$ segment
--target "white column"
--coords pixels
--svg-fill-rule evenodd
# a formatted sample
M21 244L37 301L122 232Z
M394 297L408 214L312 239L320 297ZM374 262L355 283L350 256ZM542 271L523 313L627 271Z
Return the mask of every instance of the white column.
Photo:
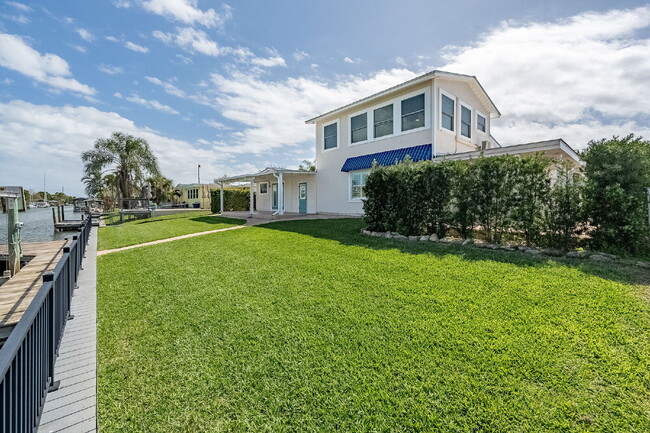
M223 214L224 210L224 184L222 181L220 184L220 213Z
M278 203L279 207L278 211L279 215L283 215L284 213L284 194L283 177L283 173L281 172L279 173L278 190Z
M250 202L249 209L250 207L249 214L251 216L253 215L254 201L254 186L255 184L253 178L250 182Z

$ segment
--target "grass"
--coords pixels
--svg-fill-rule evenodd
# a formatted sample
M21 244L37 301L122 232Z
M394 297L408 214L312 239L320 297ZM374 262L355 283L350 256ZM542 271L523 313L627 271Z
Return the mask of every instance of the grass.
M213 230L243 224L246 220L212 216L210 212L194 212L170 215L127 222L121 225L101 227L98 242L98 250L105 250L143 243L187 234Z
M440 244L414 244L359 235L360 220L340 220L283 222L199 237L100 257L98 261L98 373L99 423L103 432L223 432L344 432L442 432L650 431L650 310L646 286L638 285L649 276L627 268L605 268L599 264L532 258L523 254L480 250Z

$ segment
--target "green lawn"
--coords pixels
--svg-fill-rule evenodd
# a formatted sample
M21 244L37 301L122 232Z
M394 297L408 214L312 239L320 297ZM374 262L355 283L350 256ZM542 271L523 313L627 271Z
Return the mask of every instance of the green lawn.
M479 250L440 244L414 244L359 235L361 220L341 220L284 222L215 234L103 256L98 259L98 419L103 432L319 432L501 432L594 431L650 432L650 312L647 275L630 268L603 269L604 265L532 258L523 254Z
M109 226L100 228L100 235L98 241L98 250L104 250L122 247L181 235L224 228L245 223L246 220L212 216L210 212L192 212L158 217L127 222L118 226Z

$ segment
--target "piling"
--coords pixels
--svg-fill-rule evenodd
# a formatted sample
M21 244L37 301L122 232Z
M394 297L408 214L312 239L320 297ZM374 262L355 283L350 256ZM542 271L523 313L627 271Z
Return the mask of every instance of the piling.
M66 205L61 205L61 211L62 217L62 221L65 221L65 208L64 206Z
M56 231L56 226L57 222L55 210L56 209L52 208L52 212L53 224L55 228Z

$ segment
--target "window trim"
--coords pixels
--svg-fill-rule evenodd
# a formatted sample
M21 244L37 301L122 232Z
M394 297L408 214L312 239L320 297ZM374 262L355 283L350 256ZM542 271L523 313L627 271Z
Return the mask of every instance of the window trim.
M459 99L458 102L458 135L460 140L468 141L471 142L473 138L472 129L475 127L475 123L473 126L472 123L474 115L474 110L472 106ZM468 137L462 134L462 107L467 108L470 112L470 127L469 131L471 136Z
M456 124L458 119L458 101L457 97L441 88L439 90L439 96L438 100L439 104L439 114L438 112L439 130L444 131L450 134L457 135L458 128ZM454 130L450 130L444 127L442 122L443 114L443 95L451 99L454 103L454 115L455 117L452 122L452 126L454 127Z
M338 118L321 125L321 129L322 149L323 152L327 152L339 149L341 147L340 144L340 118ZM333 124L336 123L337 125L337 135L336 146L328 149L325 149L325 135L324 131L325 127Z
M348 179L348 201L352 203L359 203L363 201L366 197L366 196L355 198L352 197L352 180L354 175L357 174L366 174L366 180L369 173L370 175L370 170L356 170L358 171L353 171L349 172Z
M489 128L488 125L488 117L483 113L476 109L475 110L475 116L476 120L475 125L475 129L477 132L477 134L488 135ZM478 116L482 116L485 120L485 131L478 129Z
M374 138L371 138L371 130L374 134L373 127L370 113L367 109L350 114L348 117L348 128L349 132L348 137L348 146L354 146L366 143L374 140ZM367 137L365 141L352 142L352 133L351 122L352 118L361 115L365 113L366 115L366 119Z
M349 147L384 140L429 129L431 128L431 121L433 120L431 102L432 86L430 85L400 96L352 113L348 117L348 136L347 143ZM424 126L405 131L401 131L401 102L406 99L416 96L424 93L425 101ZM383 107L393 103L393 133L379 137L374 137L374 118L373 113L375 109ZM351 118L363 113L367 113L368 129L368 137L366 141L351 143ZM395 125L399 125L396 131Z
M372 117L372 135L375 140L384 138L386 137L395 136L396 110L395 105L396 105L394 101L386 101L386 103L375 108L371 109ZM375 137L375 128L376 124L375 119L375 111L384 108L389 107L387 106L392 106L392 133L383 135L380 137ZM388 120L383 121L387 122Z
M267 181L263 181L265 182L260 182L259 185L258 190L259 194L263 195L267 195L269 191L269 182ZM262 192L261 187L263 186L261 185L266 185L266 192Z

